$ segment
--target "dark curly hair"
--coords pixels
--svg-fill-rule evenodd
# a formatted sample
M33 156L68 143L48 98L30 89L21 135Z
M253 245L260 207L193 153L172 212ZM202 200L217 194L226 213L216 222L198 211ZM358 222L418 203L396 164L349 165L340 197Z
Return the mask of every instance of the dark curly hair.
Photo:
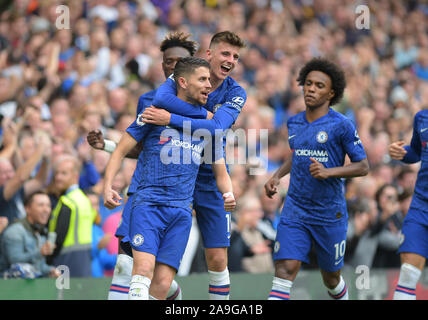
M317 57L309 61L299 72L297 80L300 86L304 86L305 81L308 74L312 71L319 71L324 73L328 75L331 80L332 85L332 89L335 94L330 103L331 106L337 104L342 99L343 95L346 85L346 81L345 74L342 68L330 61L321 57Z
M182 32L174 32L169 34L168 34L166 38L164 39L160 45L160 48L161 52L165 52L168 49L174 47L181 47L189 51L190 55L192 56L196 53L197 49L197 43L194 41L187 39L191 36L190 34L186 34Z

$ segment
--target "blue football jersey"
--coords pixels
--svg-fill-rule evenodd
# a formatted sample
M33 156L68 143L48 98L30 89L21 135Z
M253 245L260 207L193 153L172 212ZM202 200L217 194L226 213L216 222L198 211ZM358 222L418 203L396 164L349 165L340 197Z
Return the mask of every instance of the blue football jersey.
M209 111L215 114L213 119L193 119L181 116L176 113L171 114L170 126L181 128L189 120L192 132L196 130L203 129L208 130L213 135L219 132L223 132L231 127L236 120L245 104L247 97L246 92L232 77L227 77L218 88L209 94L207 103L204 107ZM169 104L179 105L185 108L186 102L174 98L176 92L175 84L171 77L165 83L160 86L154 100L154 105L167 109ZM207 163L202 163L200 167L196 183L196 187L201 190L217 190L215 179L211 165ZM224 155L225 137L223 140L223 157Z
M306 120L306 112L302 112L290 118L287 123L289 138L289 144L292 151L292 163L289 188L283 208L283 215L288 218L314 224L322 224L334 222L343 219L347 219L347 212L344 194L344 183L341 178L315 179L310 173L311 158L315 159L327 168L343 166L347 154L352 162L359 162L367 157L357 132L351 120L331 108L326 115L310 123Z
M142 158L141 154L140 154L137 161L137 164L128 189L128 194L129 196L133 194L137 189L138 186L140 182L141 173L142 165ZM140 96L138 101L136 114L137 116L143 111L145 107L149 107L151 104L156 92L156 90L152 90L152 91L146 93Z
M185 108L179 108L179 106L173 104L165 108L168 111L177 113L181 115L186 115L190 117L199 118L206 118L206 110L203 108L188 104ZM132 177L131 183L128 189L128 195L132 194L136 191L141 179L141 172L143 164L143 157L141 153L138 159L136 168ZM136 114L138 118L146 107L150 107L151 106L157 91L157 89L141 95L138 102Z
M143 150L140 155L141 163L140 181L134 197L134 205L160 205L184 208L192 211L193 193L202 153L205 142L201 139L195 139L189 132L170 129L164 126L157 126L148 124L144 124L138 116L137 119L130 125L126 131L138 142L142 141Z
M421 166L419 170L415 187L412 205L422 208L426 208L428 201L428 110L422 110L417 113L414 118L413 130L413 134L410 145L405 147L408 152L403 161L407 163L411 163L421 161Z

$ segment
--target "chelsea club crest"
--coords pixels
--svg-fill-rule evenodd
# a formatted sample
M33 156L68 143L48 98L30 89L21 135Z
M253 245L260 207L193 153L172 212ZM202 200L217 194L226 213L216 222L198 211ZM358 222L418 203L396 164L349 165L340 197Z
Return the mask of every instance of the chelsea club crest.
M138 246L142 245L144 241L144 237L140 234L135 234L137 235L134 235L133 239L132 243L133 241L134 246Z
M327 142L328 138L328 136L326 132L324 131L320 131L319 133L318 131L316 138L317 142L322 143L323 143Z

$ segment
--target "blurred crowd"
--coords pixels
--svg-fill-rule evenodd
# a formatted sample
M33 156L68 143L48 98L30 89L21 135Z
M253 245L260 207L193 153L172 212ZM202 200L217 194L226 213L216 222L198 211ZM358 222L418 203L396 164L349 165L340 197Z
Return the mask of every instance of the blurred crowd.
M105 138L118 142L123 132L134 119L139 96L157 87L165 80L161 66L160 43L170 31L183 31L200 44L196 55L203 57L212 35L217 31L231 30L237 33L247 44L232 75L248 92L247 102L232 130L243 129L248 139L254 131L256 144L242 144L233 139L228 139L227 156L238 206L233 214L229 270L245 272L273 272L272 249L281 207L288 188L288 177L282 179L279 193L270 199L265 196L263 185L286 157L287 118L305 109L300 86L296 82L298 70L313 56L323 56L340 64L346 72L347 86L343 100L333 108L354 120L368 156L371 169L368 176L345 180L345 190L349 212L348 240L345 258L346 265L394 268L400 265L396 250L400 243L400 229L410 203L419 164L407 165L391 160L388 154L388 144L399 139L410 143L414 114L428 105L428 5L423 1L382 0L366 2L353 0L127 0L14 0L0 6L0 115L1 120L0 179L0 231L4 235L17 219L24 219L32 209L25 199L36 190L46 190L53 211L60 195L55 183L57 164L63 155L71 155L80 161L79 187L90 197L94 212L92 239L93 276L111 276L117 251L117 241L113 234L120 219L120 209L111 211L103 206L102 191L103 175L110 153L91 148L86 141L88 131L100 129ZM205 271L200 237L192 232L192 254L185 255L187 268L182 274ZM114 188L125 196L136 164L135 160L127 159L116 177ZM37 259L53 253L42 246L47 239L46 220L40 219L41 228L31 229L37 236ZM357 27L356 20L361 14L355 10L359 4L368 4L368 28ZM24 261L4 257L3 272L14 263L33 263L31 258ZM262 129L268 129L268 143L262 143ZM8 252L3 240L0 256ZM304 268L316 267L315 259ZM47 268L43 275L53 275L51 269ZM246 161L238 161L243 153ZM67 10L57 8L64 4Z

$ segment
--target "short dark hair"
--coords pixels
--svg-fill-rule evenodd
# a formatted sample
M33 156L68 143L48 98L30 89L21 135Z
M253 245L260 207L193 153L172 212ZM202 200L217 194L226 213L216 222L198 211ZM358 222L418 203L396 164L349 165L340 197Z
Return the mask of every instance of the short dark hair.
M192 56L196 53L197 49L197 43L194 41L187 39L192 35L190 34L186 34L183 32L172 32L167 35L165 39L161 42L160 48L161 52L165 52L168 49L174 47L181 47L189 51L190 55Z
M211 39L209 47L210 47L211 49L212 45L217 44L221 42L224 42L237 47L242 48L246 47L246 46L242 39L236 34L230 31L223 31L215 34L214 35Z
M335 95L330 101L330 105L334 105L338 103L342 99L343 95L346 85L346 81L345 74L342 68L330 61L321 57L317 57L309 61L299 72L297 80L300 86L304 86L305 81L308 74L312 71L319 71L324 73L328 75L331 80L332 85L332 89Z
M193 73L197 68L201 67L205 67L209 69L210 69L210 66L208 62L204 59L196 57L187 57L183 58L180 58L177 62L174 69L174 74L173 74L175 82L177 83L178 82L178 78Z
M24 205L25 207L30 206L33 200L36 195L44 195L49 196L47 192L43 190L38 190L31 193L27 196L24 199Z

